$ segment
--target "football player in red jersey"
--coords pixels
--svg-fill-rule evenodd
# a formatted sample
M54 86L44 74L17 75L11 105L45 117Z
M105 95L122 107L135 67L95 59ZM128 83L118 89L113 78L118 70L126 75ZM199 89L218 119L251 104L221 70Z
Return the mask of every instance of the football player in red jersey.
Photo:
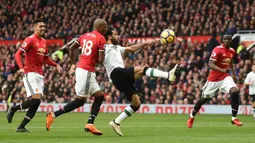
M11 107L8 111L7 118L8 122L11 123L15 112L18 110L28 109L27 113L22 122L19 126L16 131L19 132L30 132L25 128L26 124L30 122L35 115L38 108L41 102L41 98L43 95L44 80L42 66L44 62L48 64L57 68L58 72L62 72L62 68L57 64L49 58L48 54L47 41L43 38L42 38L45 32L45 24L42 20L38 20L34 22L34 34L30 36L25 39L22 45L18 50L15 55L15 59L20 69L19 72L24 76L23 78L24 84L26 91L28 100L19 105ZM23 65L21 58L23 53L25 53L25 64Z
M104 99L104 93L100 89L98 84L96 80L95 67L96 62L102 63L104 59L104 45L106 42L104 35L108 29L107 22L102 19L96 19L94 22L94 31L86 33L80 36L80 38L73 43L70 48L70 53L72 64L69 74L75 73L76 79L76 83L75 87L77 98L69 103L61 109L57 111L48 113L46 119L46 129L49 131L52 123L55 118L63 114L71 111L79 107L83 106L85 101L88 96L94 96L95 98L93 105L92 104L91 114L87 123L84 129L89 132L95 135L102 135L103 133L97 129L94 125L94 121L100 109L100 107ZM75 51L80 47L81 49L81 54L78 62L76 66L76 60L77 56Z
M231 95L231 99L232 117L231 123L238 126L242 126L244 124L235 116L237 116L239 104L238 99L239 101L239 92L235 83L234 82L233 78L229 75L229 72L232 71L232 75L235 79L234 71L232 61L233 57L235 54L235 50L230 47L232 42L232 35L229 33L225 33L223 36L223 42L221 45L214 48L211 54L209 62L209 66L211 70L206 82L203 88L202 97L195 105L193 110L187 122L187 124L188 128L192 128L195 116L203 104L205 104L209 99L213 97L218 90L220 90L225 93L229 93Z

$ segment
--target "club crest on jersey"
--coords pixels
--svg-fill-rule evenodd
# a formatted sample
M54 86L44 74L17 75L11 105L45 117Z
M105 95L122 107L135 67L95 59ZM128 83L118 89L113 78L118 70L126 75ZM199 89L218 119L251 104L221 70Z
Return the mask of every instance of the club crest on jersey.
M25 41L21 46L22 47L27 47L25 46L27 45Z
M229 58L227 58L223 60L222 63L223 64L224 64L228 65L231 61L231 59Z
M44 54L45 53L45 49L43 48L39 48L37 51L40 53Z

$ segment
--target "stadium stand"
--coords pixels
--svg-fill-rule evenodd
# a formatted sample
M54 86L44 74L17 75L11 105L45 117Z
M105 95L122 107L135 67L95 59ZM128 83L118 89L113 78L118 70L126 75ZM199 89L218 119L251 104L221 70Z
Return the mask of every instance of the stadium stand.
M220 0L213 1L205 0L155 1L118 1L110 0L91 3L87 0L82 1L76 0L71 1L65 0L56 0L40 1L36 0L20 1L5 1L0 3L0 40L10 40L23 39L30 34L32 34L32 23L35 18L43 18L46 20L48 29L45 36L46 39L63 39L67 42L81 34L92 29L92 22L97 16L105 19L119 30L121 37L158 37L161 31L166 28L174 29L177 36L190 36L219 35L226 30L234 33L238 30L244 30L255 29L255 8L255 1L249 0L244 1ZM169 70L175 63L180 62L181 72L177 81L171 84L167 81L162 79L151 79L144 77L137 81L136 85L141 94L141 99L142 103L155 104L194 104L201 97L201 90L209 71L207 64L208 59L211 49L215 43L213 42L193 43L183 40L167 46L156 46L139 52L134 54L125 54L124 59L126 66L137 65L148 65L163 70ZM14 94L14 102L24 102L25 90L23 86L22 79L17 73L18 68L14 60L14 53L19 48L20 43L11 46L0 45L0 102L5 102L10 93ZM56 58L55 60L60 63L64 70L63 74L59 74L53 69L48 66L44 66L45 72L45 83L44 102L51 102L62 103L70 101L75 94L74 89L74 76L69 76L67 73L71 65L68 55L65 50L62 60ZM109 82L104 67L99 65L96 69L97 77L101 88L105 93L105 103L125 103L127 102L123 97ZM235 72L238 78L237 82L239 86L241 95L241 104L247 104L250 102L246 87L242 85L244 79L251 67L255 62L255 58L244 59L239 56L236 57ZM217 96L212 99L208 104L230 104L229 95L219 92ZM250 51L250 54L255 54L254 48ZM90 103L92 99L88 98L86 102Z

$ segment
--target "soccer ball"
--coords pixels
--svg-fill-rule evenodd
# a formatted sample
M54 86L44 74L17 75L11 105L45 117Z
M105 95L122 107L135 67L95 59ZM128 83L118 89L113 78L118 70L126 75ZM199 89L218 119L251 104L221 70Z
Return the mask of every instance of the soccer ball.
M173 43L175 39L175 32L174 31L169 29L166 29L162 31L160 35L160 39L162 44Z

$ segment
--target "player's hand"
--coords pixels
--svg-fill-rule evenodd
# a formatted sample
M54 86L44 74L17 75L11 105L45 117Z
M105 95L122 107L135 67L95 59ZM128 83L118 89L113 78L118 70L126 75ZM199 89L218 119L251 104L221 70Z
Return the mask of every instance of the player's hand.
M63 70L60 65L57 65L56 67L58 72L61 73Z
M19 69L18 73L22 76L26 75L25 74L24 69L22 68L20 69Z
M73 64L68 72L69 75L73 74L75 71L76 66Z
M151 46L157 43L158 41L154 39L151 39L147 41L146 44L147 45Z

